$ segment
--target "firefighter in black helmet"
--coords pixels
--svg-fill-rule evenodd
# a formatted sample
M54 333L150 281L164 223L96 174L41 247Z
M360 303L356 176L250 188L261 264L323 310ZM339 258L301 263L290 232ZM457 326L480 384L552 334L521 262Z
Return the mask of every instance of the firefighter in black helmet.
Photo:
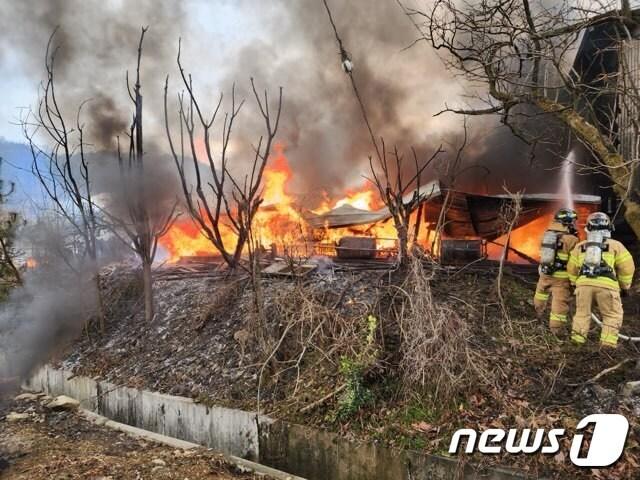
M567 317L569 310L569 303L571 296L571 286L567 269L569 254L578 242L576 225L577 214L573 209L561 208L556 213L553 220L544 234L540 254L539 279L534 297L534 306L538 316L542 316L551 296L551 310L549 318L549 325L552 332L556 334L561 333L567 322Z

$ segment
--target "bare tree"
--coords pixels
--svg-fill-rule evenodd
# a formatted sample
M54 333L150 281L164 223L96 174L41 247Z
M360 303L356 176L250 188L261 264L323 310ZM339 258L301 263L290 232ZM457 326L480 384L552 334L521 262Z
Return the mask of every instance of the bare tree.
M403 156L395 146L391 152L387 152L384 140L380 140L380 155L376 166L372 156L368 157L372 177L371 181L377 188L381 198L391 214L398 237L399 263L406 267L409 257L409 238L411 214L420 205L436 192L430 191L421 192L421 173L444 151L441 146L435 151L427 161L420 163L415 149L411 149L413 157L414 169L409 179L403 178ZM419 219L416 219L415 231L417 236Z
M85 150L86 146L81 113L84 102L78 107L73 123L67 118L61 107L56 94L55 63L57 48L51 48L56 32L54 31L47 44L45 60L46 79L42 84L40 97L37 110L29 112L22 120L23 134L30 148L32 159L32 170L47 196L52 202L57 213L62 216L81 240L82 246L78 265L68 264L78 275L88 272L92 275L97 297L97 313L101 330L104 330L104 317L100 287L100 274L98 260L98 244L97 240L100 226L92 193L90 167ZM40 135L42 139L42 145L37 142Z
M455 108L446 107L443 111L469 115L496 115L522 140L532 145L541 140L539 134L526 127L531 116L546 115L557 119L592 152L598 163L597 170L606 172L612 181L615 192L624 202L625 219L640 238L640 180L637 175L640 96L638 89L638 15L632 11L628 0L623 0L621 9L615 1L567 1L548 3L530 0L461 2L453 0L437 0L423 9L410 8L398 1L419 32L420 37L441 53L446 68L468 79L473 89L469 105ZM601 28L605 39L584 66L575 66L576 55L585 31L589 28Z
M505 186L504 189L508 196L508 200L503 203L499 215L499 220L503 233L506 237L502 252L500 257L498 274L496 283L497 293L503 314L509 328L512 329L512 324L503 294L502 283L505 262L507 261L510 249L511 237L513 230L517 224L522 210L522 193L518 192L514 193L509 191Z
M238 268L244 250L251 238L251 231L254 218L262 201L262 176L269 159L278 128L282 106L282 87L280 87L275 111L271 111L270 102L266 89L261 99L252 77L251 86L264 126L264 132L254 146L254 154L250 171L241 178L230 171L230 159L229 148L236 119L244 103L236 98L235 85L231 90L230 111L225 113L221 131L222 142L219 152L215 152L212 143L214 124L223 102L222 93L211 115L207 117L196 98L191 77L182 67L179 47L177 61L186 94L180 94L178 100L178 111L181 128L179 154L171 134L168 109L168 76L165 83L165 125L171 151L180 177L188 212L205 236L220 253L231 269ZM205 149L204 159L196 148L196 141L200 128ZM235 236L235 244L229 244L229 238L225 239L225 227L230 228ZM188 179L189 170L195 175L195 193ZM186 155L191 157L192 170L186 166ZM185 130L188 154L185 154ZM206 172L202 171L204 162ZM212 181L206 180L209 175Z
M23 283L21 274L15 263L16 252L14 246L15 235L18 221L17 213L6 211L6 200L15 190L15 184L11 182L8 190L4 192L4 180L0 178L0 247L0 279L2 283L0 286L0 292L6 293L8 287L19 285ZM0 172L3 160L0 156Z
M141 260L144 291L145 320L149 322L154 318L153 284L152 265L157 251L158 239L166 233L176 218L176 203L165 211L157 212L157 209L152 209L150 203L154 201L152 196L146 191L149 187L145 171L143 132L143 99L141 91L140 67L141 63L143 43L147 27L142 27L138 48L135 82L132 89L127 75L127 85L130 98L134 106L134 112L128 135L129 139L128 154L126 160L123 156L118 138L118 158L126 211L121 214L108 214L117 232L123 235L125 242Z

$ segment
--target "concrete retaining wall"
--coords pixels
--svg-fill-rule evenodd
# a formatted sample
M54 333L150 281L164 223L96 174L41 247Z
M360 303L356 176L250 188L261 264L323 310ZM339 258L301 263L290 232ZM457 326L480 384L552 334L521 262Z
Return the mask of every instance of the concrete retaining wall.
M455 460L416 452L395 450L368 443L352 442L334 434L280 421L274 421L268 417L249 412L221 407L210 407L195 403L190 399L124 387L118 387L108 382L98 381L85 377L75 377L69 372L45 366L33 374L25 386L30 389L44 391L52 395L64 394L79 400L82 407L116 421L212 448L223 453L248 459L311 480L399 480L403 479L422 480L458 480L463 479L510 480L527 478L512 472L498 469L477 471L469 466L463 467Z
M32 389L45 391L53 395L67 395L80 401L82 407L116 421L154 432L206 446L224 453L256 461L259 455L258 424L255 414L248 412L220 407L210 407L195 403L191 399L124 387L119 387L108 382L98 382L86 377L75 377L69 372L44 366L32 375L26 386ZM261 419L261 423L269 424L270 420L266 417Z

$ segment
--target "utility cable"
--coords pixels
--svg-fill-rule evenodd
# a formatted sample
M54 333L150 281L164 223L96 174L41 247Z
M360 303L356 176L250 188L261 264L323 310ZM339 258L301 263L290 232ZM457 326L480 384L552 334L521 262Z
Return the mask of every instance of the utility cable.
M375 149L378 159L382 164L382 156L371 124L363 101L353 75L353 63L348 53L344 48L342 40L339 35L337 28L333 19L331 11L328 5L327 0L323 0L324 5L326 10L339 47L343 70L349 76L353 90L359 105L372 142Z

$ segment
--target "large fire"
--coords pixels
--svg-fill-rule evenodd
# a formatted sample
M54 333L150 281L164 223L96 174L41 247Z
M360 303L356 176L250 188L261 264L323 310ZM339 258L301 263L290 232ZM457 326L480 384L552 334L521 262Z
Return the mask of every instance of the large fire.
M509 250L507 260L514 263L529 263L527 257L538 262L541 240L553 217L553 214L549 213L513 230L510 237L509 246L515 250ZM498 260L503 253L508 236L504 235L487 245L487 251L489 258Z
M553 219L553 213L547 213L526 224L514 229L511 234L509 245L513 250L509 250L508 261L515 263L530 263L530 260L539 261L540 247L543 235L545 231L549 226ZM580 239L584 239L584 228L587 216L597 210L597 206L592 204L582 204L574 206L578 215L577 234ZM499 259L502 254L506 240L506 235L504 235L488 245L487 250L489 258L494 259Z
M380 248L394 248L397 236L391 221L369 226L337 229L309 232L294 198L289 191L289 186L293 178L293 173L284 152L284 146L278 143L274 148L274 155L263 174L263 201L254 221L254 231L259 244L267 248L273 246L279 251L309 253L309 242L331 245L340 238L346 235L363 235L376 237ZM211 243L191 219L186 217L178 220L160 240L160 245L169 253L169 261L176 261L183 257L219 254ZM358 187L348 190L342 198L332 199L325 193L324 198L312 211L319 214L346 204L364 210L375 211L383 206L375 187L367 182ZM228 225L221 225L224 243L227 248L233 248L236 236Z
M256 215L255 222L255 230L262 245L268 246L275 242L276 238L287 240L289 229L300 222L300 217L294 206L293 200L287 192L287 185L293 176L281 145L276 145L274 157L263 173L264 186L263 195L263 202ZM197 256L218 255L217 251L210 241L192 219L188 217L182 217L172 225L168 231L159 241L160 245L169 253L169 261L175 262L182 257ZM225 247L231 251L236 243L236 236L228 222L221 222L219 226Z
M335 254L336 243L344 236L360 236L375 237L379 255L392 254L397 248L397 234L392 220L366 225L343 228L323 228L310 231L303 217L300 206L296 204L296 199L289 190L293 175L282 145L275 145L273 156L263 175L263 202L254 219L254 236L258 244L265 248L270 248L281 254L308 256L318 253ZM169 261L176 262L182 257L199 256L217 256L218 252L190 218L182 217L159 241L169 255ZM512 231L508 261L518 263L527 263L538 260L541 237L551 221L552 214L546 214ZM310 210L316 214L321 214L346 204L365 211L376 211L384 206L374 185L366 182L349 190L340 198L332 198L325 192L321 202ZM429 224L423 221L416 242L437 255L439 242L434 241L436 234ZM490 259L499 259L503 252L506 235L488 243L486 250ZM220 225L226 249L232 250L236 242L236 236L226 222ZM415 225L418 212L413 212L410 225ZM578 207L580 218L586 218L587 212ZM410 231L410 238L415 237L415 231Z
M346 191L345 196L337 200L331 200L327 193L323 192L324 199L320 205L312 210L319 214L324 213L333 209L347 204L359 209L364 210L374 211L383 207L383 203L380 198L378 193L370 182L365 181L361 186Z

